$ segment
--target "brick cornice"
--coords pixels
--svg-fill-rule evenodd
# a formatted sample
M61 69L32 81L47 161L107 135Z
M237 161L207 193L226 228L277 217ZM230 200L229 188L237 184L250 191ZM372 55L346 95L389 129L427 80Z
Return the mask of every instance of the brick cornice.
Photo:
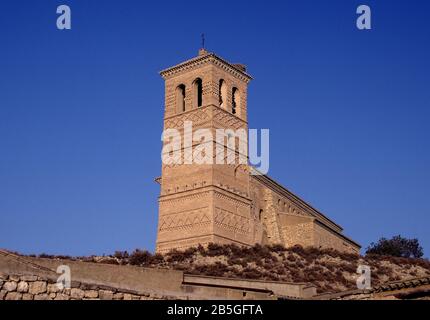
M230 73L236 77L247 83L249 83L253 78L247 73L241 70L220 57L213 53L207 53L207 54L193 58L177 65L163 70L159 74L165 79L169 78L175 75L203 65L209 63L217 66L221 68Z

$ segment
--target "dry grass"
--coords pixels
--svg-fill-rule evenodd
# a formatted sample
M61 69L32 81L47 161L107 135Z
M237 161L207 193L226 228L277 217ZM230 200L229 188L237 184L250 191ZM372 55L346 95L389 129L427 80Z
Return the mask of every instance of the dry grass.
M112 255L100 257L76 257L40 255L40 257L53 258L62 258L85 261L126 265L128 264L146 267L159 267L180 270L190 274L247 278L254 279L295 282L311 282L317 286L320 293L341 291L356 288L357 270L358 265L367 265L371 267L372 275L372 285L374 286L384 282L430 275L430 261L426 259L417 259L372 255L362 256L329 249L305 248L298 246L287 248L279 245L269 246L256 245L252 247L241 247L234 245L225 245L209 244L206 249L201 246L183 251L174 250L164 255L152 254L148 251L136 250L132 253L122 252L116 252Z

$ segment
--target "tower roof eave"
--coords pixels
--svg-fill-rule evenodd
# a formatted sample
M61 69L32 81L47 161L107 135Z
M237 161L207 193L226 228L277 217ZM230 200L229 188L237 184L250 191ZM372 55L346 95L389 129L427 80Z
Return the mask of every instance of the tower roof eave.
M193 58L172 67L160 71L160 75L165 79L178 73L182 71L193 67L193 66L205 63L210 62L221 64L229 68L232 73L241 78L246 82L253 80L252 76L247 73L237 66L228 62L214 53L208 52L208 53Z

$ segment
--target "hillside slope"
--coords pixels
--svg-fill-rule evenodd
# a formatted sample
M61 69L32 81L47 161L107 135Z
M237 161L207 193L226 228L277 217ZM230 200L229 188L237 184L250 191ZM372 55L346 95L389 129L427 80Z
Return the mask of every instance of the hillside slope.
M430 276L430 261L426 259L416 259L371 255L363 256L335 251L330 249L305 248L298 246L287 248L280 246L263 246L257 245L251 248L239 247L235 245L224 245L210 244L206 247L191 248L185 251L172 251L164 255L157 254L153 255L147 251L136 250L131 254L119 251L112 255L100 257L95 256L74 258L62 256L57 257L85 261L105 263L138 265L147 267L166 268L180 270L192 274L227 277L295 282L309 282L317 285L319 293L337 292L356 288L357 270L358 265L368 265L371 269L371 275L372 287L386 282L426 276ZM56 258L54 256L40 255L40 257Z

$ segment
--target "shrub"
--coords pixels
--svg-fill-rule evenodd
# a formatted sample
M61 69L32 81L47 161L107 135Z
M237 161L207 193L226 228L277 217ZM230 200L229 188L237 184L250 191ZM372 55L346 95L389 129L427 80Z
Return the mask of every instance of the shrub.
M325 265L325 266L329 271L333 272L338 267L337 264L329 262L328 261Z
M66 260L72 260L72 261L76 259L68 255L59 255L54 257L57 259Z
M188 255L188 254L182 251L179 251L175 249L173 249L166 254L167 259L167 262L172 263L177 263L184 262L186 259Z
M145 250L141 250L137 249L130 255L129 259L129 263L132 265L146 265L150 264L152 256L153 255L149 252Z
M234 257L242 258L249 257L250 253L250 251L245 247L240 247L234 244L233 244L231 245L230 246L230 255Z
M213 243L209 243L207 249L203 254L204 255L209 256L211 257L224 255L228 255L229 252L228 251L224 246L217 244Z
M335 273L336 276L339 277L343 276L343 273L339 268Z
M239 258L237 258L229 257L227 261L228 265L232 266L235 265L239 265L243 267L246 267L248 263L245 261Z
M287 260L291 262L295 262L296 261L296 257L293 255L291 254L287 256Z
M203 254L205 252L205 248L200 244L196 247L196 252L201 253L199 254Z
M419 275L418 274L416 270L414 270L410 272L410 275L415 277L415 276Z
M305 251L303 247L300 245L294 245L294 246L289 248L289 250L301 256L304 256L305 255Z
M192 268L190 268L190 266L186 264L178 264L173 267L174 270L183 271L183 272L192 274L194 273Z
M292 281L297 282L304 282L305 280L302 275L302 273L296 270L290 270L290 274L291 274Z
M259 244L255 244L252 248L251 247L252 253L256 258L260 258L260 259L264 258L272 260L273 258L269 249L267 246L263 246Z
M191 273L196 274L206 275L209 276L222 276L229 271L228 267L224 264L219 262L216 262L216 263L208 265L199 265L195 266Z
M278 252L276 253L285 252L287 250L283 245L279 244L275 244L270 246L269 247L272 252Z
M355 264L351 263L344 263L340 266L345 272L352 273L356 273L357 267Z
M414 263L419 266L428 270L430 270L430 261L427 259L418 259L414 260Z
M277 266L271 270L273 274L278 275L285 275L287 270L281 265L279 266Z
M262 277L262 273L258 270L254 268L250 267L248 267L244 269L242 273L242 276L247 279L261 279Z
M126 251L115 251L114 255L113 256L118 259L121 260L125 260L129 258L129 253Z
M95 260L95 256L90 256L88 257L83 257L78 259L81 260L84 262L98 262Z
M367 249L366 254L372 254L385 255L399 257L404 257L408 258L410 257L417 258L421 258L423 255L423 249L420 245L417 239L410 239L404 238L399 235L391 239L381 238L376 244L372 243Z
M160 264L164 262L164 256L162 254L156 253L156 254L152 256L151 263L152 264Z
M119 265L119 262L114 258L105 258L100 261L99 262L99 263L110 264L115 265Z

